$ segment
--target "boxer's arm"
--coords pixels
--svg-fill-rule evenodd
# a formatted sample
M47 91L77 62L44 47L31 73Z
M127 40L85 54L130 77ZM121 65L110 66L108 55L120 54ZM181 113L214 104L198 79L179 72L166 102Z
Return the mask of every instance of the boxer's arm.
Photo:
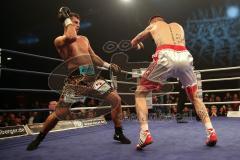
M152 27L150 24L145 30L139 33L136 37L132 39L131 43L133 47L137 47L137 45L145 39L149 37L150 36L150 32L152 28Z
M73 25L70 25L66 26L66 31L63 36L61 36L57 37L54 41L55 46L58 47L62 47L69 44L74 42L74 40L75 42L77 38L77 34L74 26Z
M74 25L72 24L70 24L66 26L65 27L66 30L63 36L63 39L65 43L71 43L77 40L77 32Z
M104 61L97 55L95 53L91 47L89 43L89 49L88 49L93 62L95 65L102 67L105 61Z
M113 72L118 74L121 73L121 69L118 65L111 63L110 64L107 62L103 60L97 55L95 53L91 47L89 42L87 38L85 37L87 39L88 43L88 50L93 62L96 66L102 67L112 71Z
M63 24L64 28L64 35L59 37L55 39L55 46L61 47L62 46L67 45L77 40L77 32L75 26L72 21L69 15L70 15L71 12L69 8L67 7L61 7L59 10L58 14L58 18L61 23Z
M88 50L92 60L95 65L98 66L102 67L104 64L105 63L107 63L105 61L101 59L98 55L96 55L91 46L87 37L83 36L81 37L84 37L88 44Z

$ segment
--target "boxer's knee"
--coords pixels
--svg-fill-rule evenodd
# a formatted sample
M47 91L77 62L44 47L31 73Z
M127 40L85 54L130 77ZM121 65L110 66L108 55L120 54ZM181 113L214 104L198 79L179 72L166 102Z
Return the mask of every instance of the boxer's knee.
M62 99L60 99L55 109L55 113L54 111L53 114L56 118L56 119L61 120L66 119L67 116L71 114L70 107L71 109L71 103L67 103Z
M185 88L185 90L188 96L189 100L193 103L199 100L198 94L197 93L197 85L192 85L194 86L189 86Z
M149 93L149 89L148 91L145 87L142 86L138 86L135 92L135 97L144 97Z
M120 96L114 91L115 92L112 92L108 95L106 99L108 100L111 105L115 108L116 107L120 107L121 105L121 101L122 101Z
M119 107L121 106L121 97L119 95L115 95L114 98L114 106Z

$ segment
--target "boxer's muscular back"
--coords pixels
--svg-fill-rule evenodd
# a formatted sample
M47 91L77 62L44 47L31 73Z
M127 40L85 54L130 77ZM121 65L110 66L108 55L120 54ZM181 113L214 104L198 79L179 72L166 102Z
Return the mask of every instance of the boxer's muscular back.
M185 42L184 31L182 27L182 26L177 23L171 23L169 24L163 21L159 21L159 22L154 23L150 32L155 42L156 46L159 46L165 44L178 45L185 46Z
M66 61L70 61L68 63L68 68L71 69L77 68L77 67L81 65L92 64L92 61L89 52L89 42L87 38L83 36L78 36L76 40L75 41L70 43L66 42L61 46L56 46L58 52L61 58ZM73 58L74 57L76 58Z

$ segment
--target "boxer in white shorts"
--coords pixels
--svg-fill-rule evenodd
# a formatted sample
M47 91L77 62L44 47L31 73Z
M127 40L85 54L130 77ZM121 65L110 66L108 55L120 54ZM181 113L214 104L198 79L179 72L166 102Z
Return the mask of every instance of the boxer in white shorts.
M160 91L162 87L164 82L170 77L179 78L182 84L182 87L184 87L189 99L195 107L196 112L201 119L206 129L207 135L206 146L214 146L217 142L217 135L213 127L205 106L201 99L197 96L197 80L193 71L193 58L185 46L185 42L184 31L181 25L177 23L167 23L159 16L154 16L150 18L149 25L146 29L137 35L131 42L132 46L138 49L142 49L144 47L141 41L142 41L146 38L151 36L155 42L157 48L155 53L152 57L153 61L149 66L142 77L138 86L135 93L135 100L137 113L140 124L140 136L139 141L137 145L137 149L140 150L147 145L151 144L153 141L148 126L148 109L146 103L146 95L151 91Z

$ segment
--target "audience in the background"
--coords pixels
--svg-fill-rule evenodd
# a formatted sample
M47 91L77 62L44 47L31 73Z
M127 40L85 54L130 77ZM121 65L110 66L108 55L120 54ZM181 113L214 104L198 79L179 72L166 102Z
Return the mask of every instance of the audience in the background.
M211 106L210 117L217 117L218 116L217 113L218 112L217 107L216 105L213 105Z
M31 112L30 115L28 122L28 124L39 123L43 122L42 121L42 118L40 113L42 112Z
M224 106L220 107L218 114L218 116L226 116L227 114L227 110L226 105L222 105Z
M6 125L5 120L3 115L0 115L0 127L5 127Z
M233 111L238 111L239 109L239 107L240 103L233 103L232 106ZM240 99L239 100L239 95L236 93L234 93L233 96L232 101L239 101Z
M48 113L52 114L50 113L55 110L57 105L57 101L50 101L48 105L48 109L50 109L50 112Z
M20 125L39 123L43 122L44 118L45 118L43 112L15 112L13 113L0 113L0 127ZM207 105L207 109L210 117L226 116L228 111L238 111L239 109L240 103L235 103L231 104L219 104ZM212 93L203 95L203 102L211 102L234 101L240 101L240 93L232 92L228 92L224 94L214 94ZM177 106L154 106L151 113L157 113L168 114L172 116L176 116L177 110ZM168 95L163 98L157 96L153 96L152 101L153 99L153 104L164 103L168 104L177 103L178 99L178 95ZM36 100L31 106L36 109L39 108L46 108L47 105L50 110L54 110L57 105L57 101L51 101L47 104L48 103L42 103ZM96 115L94 108L90 110L83 110L85 111L80 110L81 114L85 116L79 116L79 117L90 118L94 118ZM92 107L100 105L98 100L88 98L85 103L80 105L88 107ZM128 108L123 108L123 119L127 119L133 117L132 114L135 111ZM192 106L186 105L183 110L184 116L190 116L190 112L193 110ZM21 105L24 103L19 103L18 107L24 108L26 107ZM4 104L3 107L7 109L8 104Z

